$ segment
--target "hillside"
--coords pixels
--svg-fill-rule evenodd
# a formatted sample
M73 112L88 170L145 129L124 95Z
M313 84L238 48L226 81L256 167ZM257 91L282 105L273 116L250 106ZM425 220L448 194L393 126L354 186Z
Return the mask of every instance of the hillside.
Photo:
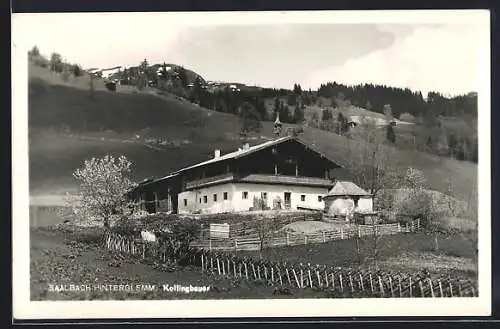
M167 94L162 95L134 92L110 92L103 88L97 87L92 99L85 81L86 77L79 77L77 81L63 82L57 74L41 68L30 67L29 92L29 122L30 190L32 194L60 193L75 188L71 172L87 158L107 153L127 155L134 163L134 179L139 180L153 176L162 176L170 171L211 157L215 148L220 148L223 153L233 150L243 143L239 136L240 126L238 116L205 109ZM456 196L467 202L477 183L477 165L431 155L412 150L396 150L396 156L390 160L403 171L410 165L420 169L425 173L432 188L442 192L447 190L446 177L450 177L454 184ZM344 137L314 128L305 128L302 138L341 162L348 152ZM261 132L250 136L248 142L253 145L272 137L272 122L262 122ZM153 138L160 138L163 142L159 146L147 142Z

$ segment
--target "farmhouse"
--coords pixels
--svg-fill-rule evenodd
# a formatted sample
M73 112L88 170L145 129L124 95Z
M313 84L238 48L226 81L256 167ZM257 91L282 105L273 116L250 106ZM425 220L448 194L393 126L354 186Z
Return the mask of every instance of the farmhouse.
M343 169L340 165L294 136L286 136L250 147L248 143L236 151L223 155L220 150L215 150L213 158L203 162L179 170L161 178L144 182L128 194L131 198L141 205L141 208L149 212L169 212L182 214L199 213L214 213L237 212L261 209L324 209L323 198L333 185L334 175Z

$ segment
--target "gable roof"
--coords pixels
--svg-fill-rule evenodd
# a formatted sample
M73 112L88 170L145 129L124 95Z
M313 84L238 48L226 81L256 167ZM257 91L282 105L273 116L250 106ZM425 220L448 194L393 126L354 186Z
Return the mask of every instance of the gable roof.
M175 177L181 173L191 169L204 166L210 164L220 162L225 160L234 159L238 159L249 155L256 152L282 143L290 140L294 140L302 144L308 148L331 162L336 162L321 152L297 138L293 136L286 136L275 139L256 145L250 147L246 149L242 149L222 155L216 158L213 158L197 164L186 167L171 173L169 175L141 184L143 185L156 182L167 179Z
M337 181L327 195L328 196L370 196L371 194L364 190L360 187L353 183L348 181Z

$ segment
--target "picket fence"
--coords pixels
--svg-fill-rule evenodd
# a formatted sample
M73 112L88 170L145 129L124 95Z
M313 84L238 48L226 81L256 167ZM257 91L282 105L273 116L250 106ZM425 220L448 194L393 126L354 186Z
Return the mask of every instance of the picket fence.
M260 250L261 239L265 247L292 246L297 245L317 243L323 243L334 240L350 239L356 237L363 237L375 235L389 235L406 232L405 233L413 232L419 228L419 224L407 225L403 226L398 223L393 224L369 225L359 225L349 228L341 228L325 232L310 234L305 234L285 232L275 233L268 236L260 237L254 232L247 232L243 235L238 235L234 234L229 238L216 238L212 237L208 234L202 234L203 238L191 244L194 247L211 250L213 249L238 251L249 250Z
M453 297L477 297L477 288L475 283L469 280L447 277L432 278L424 274L390 273L378 271L358 270L322 265L315 265L299 263L274 262L246 257L236 257L229 253L218 251L193 248L183 255L176 254L173 250L161 249L157 243L147 243L111 232L107 232L104 241L106 249L137 255L142 258L149 258L161 263L166 263L183 259L184 264L200 267L203 275L221 276L233 279L263 282L268 285L277 288L292 288L303 289L308 288L327 292L329 297L383 297L387 298L426 297L436 298Z

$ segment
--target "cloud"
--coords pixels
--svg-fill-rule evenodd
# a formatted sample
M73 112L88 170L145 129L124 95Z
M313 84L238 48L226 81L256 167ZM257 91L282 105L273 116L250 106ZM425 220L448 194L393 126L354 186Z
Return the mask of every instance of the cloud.
M235 25L193 28L185 31L179 36L173 56L185 62L188 66L209 79L237 81L260 85L290 88L294 82L299 82L313 70L317 70L330 65L342 64L348 59L365 55L379 49L389 47L395 40L392 34L378 29L375 24L264 24L260 25Z
M53 52L59 53L70 62L75 62L87 67L102 67L120 65L135 65L146 57L152 60L160 60L172 49L168 46L174 43L181 27L156 13L144 13L139 15L131 13L95 13L91 14L75 13L68 14L15 14L13 20L13 41L22 43L24 47L30 48L37 45L43 55L49 56Z
M391 47L375 51L365 56L348 60L344 64L331 66L313 73L304 81L304 85L314 88L327 81L335 81L348 84L371 83L382 84L399 87L406 87L417 90L421 90L424 94L430 91L439 91L446 94L459 94L478 89L478 50L481 32L477 27L469 25L447 25L442 27L426 26L417 28L408 36L397 39Z

